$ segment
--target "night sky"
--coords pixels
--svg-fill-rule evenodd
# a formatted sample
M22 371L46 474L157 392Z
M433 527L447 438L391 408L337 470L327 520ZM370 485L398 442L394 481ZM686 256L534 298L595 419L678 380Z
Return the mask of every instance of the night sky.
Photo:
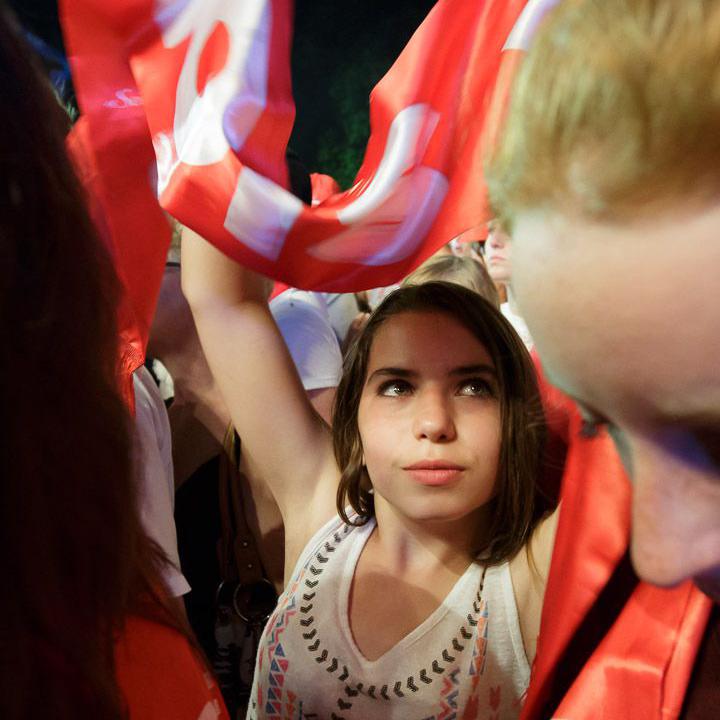
M345 187L350 184L361 162L368 135L368 97L371 89L389 68L410 37L434 4L433 0L296 0L296 18L292 60L294 89L297 111L291 146L311 171L321 171L332 175ZM55 47L62 48L62 41L57 21L56 0L9 0L24 25Z

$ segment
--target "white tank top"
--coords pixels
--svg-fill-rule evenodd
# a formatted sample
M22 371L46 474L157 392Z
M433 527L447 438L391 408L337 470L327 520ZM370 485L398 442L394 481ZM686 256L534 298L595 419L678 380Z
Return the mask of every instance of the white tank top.
M508 563L486 569L474 562L456 583L441 605L424 621L377 660L367 661L355 644L349 626L348 605L351 583L359 556L376 523L372 520L360 527L347 526L337 515L314 536L302 553L291 578L262 634L247 720L273 719L302 720L504 720L518 717L531 672L524 651Z

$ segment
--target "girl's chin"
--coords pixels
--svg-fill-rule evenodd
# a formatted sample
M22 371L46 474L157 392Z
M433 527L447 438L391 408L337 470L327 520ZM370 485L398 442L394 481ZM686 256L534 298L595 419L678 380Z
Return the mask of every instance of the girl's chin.
M435 501L435 502L414 503L400 506L396 505L393 507L396 513L413 521L431 524L456 523L461 520L470 516L477 514L480 508L468 509L467 505L463 503L454 504Z

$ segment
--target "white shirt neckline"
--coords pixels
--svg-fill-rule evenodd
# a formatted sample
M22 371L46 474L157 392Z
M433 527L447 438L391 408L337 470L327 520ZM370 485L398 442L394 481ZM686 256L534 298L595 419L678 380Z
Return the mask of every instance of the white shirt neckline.
M372 518L355 532L361 533L360 541L355 544L349 556L348 572L343 576L337 600L337 610L342 633L356 663L366 670L374 670L385 665L394 666L393 658L431 631L434 626L441 622L448 612L458 604L458 600L465 597L466 585L470 582L478 583L483 566L473 561L455 583L447 595L434 611L417 626L379 657L374 660L366 658L356 644L350 625L349 616L350 594L359 559L369 539L376 527L376 520Z

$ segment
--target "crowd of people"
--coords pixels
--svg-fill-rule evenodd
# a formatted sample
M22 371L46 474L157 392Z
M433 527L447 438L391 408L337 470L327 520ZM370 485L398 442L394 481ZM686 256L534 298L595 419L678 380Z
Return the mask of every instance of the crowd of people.
M0 707L4 718L260 719L623 718L640 706L658 718L715 718L720 702L720 315L715 305L720 223L720 2L713 0L564 0L543 21L515 80L505 123L484 167L494 217L467 242L453 240L392 287L342 295L285 288L229 259L192 229L176 225L144 364L134 372L132 411L118 384L118 306L121 290L110 253L99 237L64 143L69 124L7 10L0 10L0 94L3 98L0 310L7 337L3 352L1 543L4 575ZM581 537L595 524L617 527L614 548L591 554ZM595 508L616 516L583 515L578 496L598 489L622 500ZM309 177L293 158L292 192L311 204ZM557 618L558 598L581 594L585 610ZM559 650L552 628L573 627ZM595 577L586 587L572 574L576 567ZM684 600L668 588L688 587Z

